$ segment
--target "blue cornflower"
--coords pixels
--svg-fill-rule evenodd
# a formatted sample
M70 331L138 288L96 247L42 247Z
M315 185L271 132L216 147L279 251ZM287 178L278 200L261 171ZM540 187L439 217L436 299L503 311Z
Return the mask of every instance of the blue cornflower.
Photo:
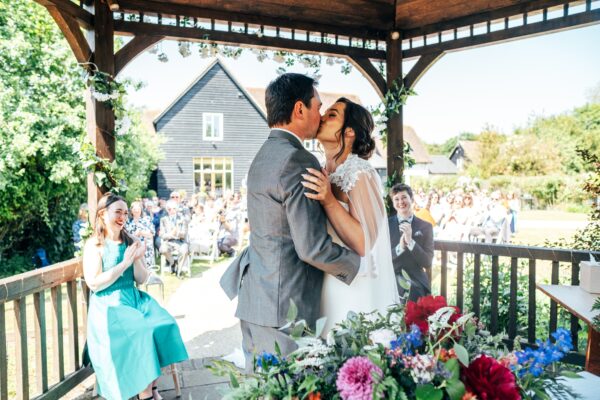
M275 366L279 364L280 362L278 358L273 354L265 352L261 352L257 357L256 362L256 366L260 368L264 369L271 366Z
M560 350L565 353L571 351L573 348L571 337L571 335L569 331L563 328L556 329L558 330L551 335L556 340L556 344Z
M417 325L413 324L409 333L403 333L399 335L397 339L392 341L390 344L392 350L400 349L404 354L409 355L413 355L415 349L419 347L423 344L422 335L420 330Z

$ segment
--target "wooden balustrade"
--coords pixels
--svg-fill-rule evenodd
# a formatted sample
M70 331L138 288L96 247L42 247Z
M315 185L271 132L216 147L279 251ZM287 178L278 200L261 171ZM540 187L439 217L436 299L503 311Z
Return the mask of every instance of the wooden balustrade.
M81 365L81 356L80 325L85 329L88 292L85 288L81 289L82 265L81 259L77 258L39 269L0 280L0 400L7 400L9 396L9 383L14 385L17 399L55 399L65 394L91 374L92 370ZM65 327L68 339L67 348L69 365L65 366ZM14 367L9 371L9 351L14 350ZM10 314L13 314L15 323L12 332L6 322L11 320ZM50 316L47 315L46 296L49 290ZM63 307L63 285L66 289L66 302ZM63 321L65 311L67 319L66 327ZM50 370L55 379L51 380L49 376ZM51 325L47 324L47 317L51 318ZM48 341L48 328L52 330ZM14 378L14 382L9 382L9 376ZM77 305L79 301L83 302L82 306ZM31 320L33 326L28 325Z
M536 338L537 313L536 308L536 283L541 273L545 275L552 284L558 284L561 278L566 279L573 285L579 285L579 262L590 258L590 252L562 249L468 242L436 241L434 247L436 252L440 253L438 266L434 261L433 271L429 271L431 280L432 272L439 275L439 294L455 299L456 305L482 316L482 300L489 300L490 306L489 320L485 321L491 334L506 332L506 343L510 345L520 332L524 339L523 344L534 345ZM527 326L518 326L518 290L527 292ZM488 263L491 283L489 299L481 299L482 278L482 258ZM548 324L548 333L554 332L558 326L558 308L555 302L551 300ZM575 351L578 347L579 320L571 315L570 322L570 329ZM508 302L508 326L500 326L499 321L500 304ZM528 275L526 288L519 288L519 261L526 261L522 267ZM583 365L585 355L581 352L575 352L566 358L567 362ZM500 293L500 274L508 274L510 278L508 293ZM471 304L466 304L464 298L464 281L472 281ZM450 294L448 276L451 269L456 271L454 291ZM473 276L465 277L465 255L473 270ZM561 262L569 274L561 277ZM591 252L597 260L600 256L600 252ZM449 256L455 256L450 269Z
M89 376L93 370L81 365L81 348L85 340L89 291L85 285L80 285L82 274L82 259L72 259L55 265L0 280L0 400L9 399L8 378L14 376L17 399L58 399ZM489 300L490 312L488 326L492 334L506 332L507 345L521 332L526 332L526 342L534 344L536 337L536 279L541 274L545 274L554 285L566 277L574 285L579 283L579 262L589 259L590 252L561 249L463 242L435 241L435 249L441 262L433 266L434 283L439 282L439 294L449 297L462 309L467 309L481 316L483 300ZM526 326L519 326L518 289L528 294ZM558 323L557 305L552 301L548 323L549 332L555 331ZM508 325L500 325L500 305L508 301ZM500 274L508 274L510 278L508 293L500 293ZM566 357L567 362L582 365L584 360L583 353L575 352ZM525 262L520 267L528 273L527 288L519 288L520 260ZM570 317L571 333L577 350L578 319ZM486 279L490 280L489 299L482 299L482 283ZM566 263L570 275L561 277L561 263ZM7 331L7 323L10 319L15 321L13 331ZM14 357L14 368L9 371L8 356ZM465 282L469 282L472 291L465 293ZM489 276L482 270L489 265ZM600 252L595 252L593 257L600 258ZM466 276L467 267L473 276ZM55 379L49 377L50 370ZM449 280L455 273L455 280ZM31 328L27 321L33 321ZM65 355L65 338L67 342Z

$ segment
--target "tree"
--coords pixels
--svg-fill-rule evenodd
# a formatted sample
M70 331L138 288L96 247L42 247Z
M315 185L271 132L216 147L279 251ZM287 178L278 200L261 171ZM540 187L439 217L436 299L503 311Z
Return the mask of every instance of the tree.
M28 0L16 0L9 2L0 2L0 247L0 276L22 271L32 264L27 261L37 247L45 247L52 262L73 256L70 227L76 216L79 204L86 199L86 177L78 155L74 150L85 137L84 81L82 72L57 26L44 8ZM130 112L130 119L134 122L131 134L118 138L117 159L126 170L126 179L133 196L142 193L146 186L148 176L155 167L159 156L158 142L140 127L139 112ZM21 262L9 262L18 258Z
M468 141L473 140L477 140L477 135L472 133L467 132L463 132L458 135L447 140L441 144L426 144L429 153L435 155L442 155L449 156L452 151L457 145L459 141L467 140Z

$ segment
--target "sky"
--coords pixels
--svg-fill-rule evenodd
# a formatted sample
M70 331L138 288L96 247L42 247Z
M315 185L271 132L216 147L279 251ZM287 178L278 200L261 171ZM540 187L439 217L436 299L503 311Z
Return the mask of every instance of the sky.
M533 117L563 113L585 104L592 88L600 86L600 24L551 34L473 49L468 49L446 54L429 69L414 88L418 95L409 98L404 110L404 123L414 128L421 139L428 143L440 143L463 132L477 133L490 126L505 134L511 134L515 128L523 126ZM158 48L168 56L169 62L160 62L155 54L143 53L130 63L119 75L144 82L146 87L128 96L132 104L145 108L163 110L203 72L212 59L202 59L194 47L189 57L183 58L177 50L177 42L163 41ZM365 106L375 106L381 101L369 83L355 68L348 76L340 73L340 65L328 66L323 62L318 90L326 92L357 94ZM244 87L264 87L277 76L276 69L282 65L270 60L260 63L248 49L239 59L223 58L224 63ZM287 70L291 72L310 72L299 66ZM402 67L405 74L415 62L406 62Z

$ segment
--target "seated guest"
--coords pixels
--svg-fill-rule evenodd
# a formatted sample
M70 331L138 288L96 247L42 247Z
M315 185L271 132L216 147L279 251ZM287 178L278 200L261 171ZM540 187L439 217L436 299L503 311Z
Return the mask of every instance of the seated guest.
M177 272L174 267L173 252L177 251L179 253L178 268L185 267L187 258L189 252L188 239L188 224L187 220L182 214L178 213L178 205L175 201L169 200L166 205L167 215L160 220L160 237L161 239L160 254L164 256L169 264L172 272ZM161 265L161 269L166 266Z
M488 205L488 209L480 226L474 227L470 230L470 237L477 237L483 235L486 243L491 243L495 240L499 240L503 242L507 242L511 239L505 235L510 235L509 230L506 229L508 224L507 223L508 210L501 204L501 194L498 192L493 192L490 196L490 202Z
M230 257L234 256L235 254L234 246L238 245L239 241L239 227L241 214L239 208L233 208L228 210L221 210L218 215L219 229L217 239L217 243L220 254L225 254Z
M431 224L413 215L413 192L409 185L397 184L392 187L390 194L397 215L389 218L389 227L393 265L397 277L402 277L402 269L408 274L411 284L408 300L416 301L419 297L429 295L431 291L430 282L426 271L431 268L434 252L433 229ZM404 295L404 289L399 286L400 295Z
M76 249L77 250L81 250L82 245L81 241L83 240L81 236L82 230L86 228L88 223L88 204L84 203L80 205L78 215L78 219L73 223L72 228L72 235L73 243Z
M213 239L214 231L215 233L218 227L213 221L208 221L204 214L204 206L201 204L197 204L194 208L194 212L190 221L188 230L189 234L190 250L193 253L207 253L211 250L211 246Z
M99 200L93 236L85 243L83 263L85 282L93 292L90 296L88 314L87 341L90 359L96 376L99 395L109 400L118 400L132 398L137 394L139 399L161 398L156 389L156 380L161 374L161 368L189 359L177 324L173 317L150 296L136 288L135 283L142 284L151 276L144 263L144 247L141 242L128 234L123 228L127 218L127 205L121 197L108 193Z
M146 267L150 269L154 267L155 263L154 250L154 243L153 245L155 228L149 217L142 214L142 202L136 201L131 204L130 210L132 215L125 225L125 230L132 236L140 240L145 248L144 258Z

